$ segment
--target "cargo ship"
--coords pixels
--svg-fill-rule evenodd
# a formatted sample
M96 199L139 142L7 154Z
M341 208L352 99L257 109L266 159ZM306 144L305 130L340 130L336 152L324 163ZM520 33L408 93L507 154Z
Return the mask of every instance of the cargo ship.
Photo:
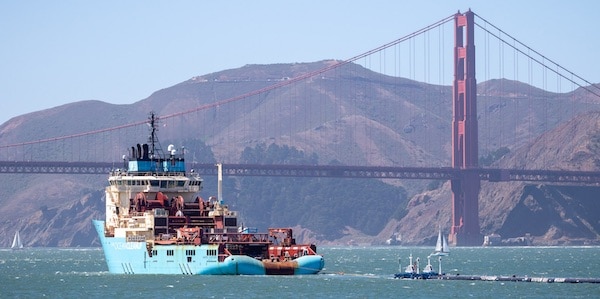
M173 145L169 145L166 154L162 152L157 136L158 117L151 113L148 122L151 131L148 143L131 147L129 155L123 156L124 168L111 171L105 192L106 212L104 220L92 220L98 234L109 272L117 274L172 274L195 275L287 275L318 274L324 267L324 257L318 254L315 244L297 244L291 228L269 228L267 232L260 232L256 229L240 225L237 211L230 210L222 199L222 164L216 164L218 175L218 194L205 200L200 195L204 180L192 170L186 171L183 149L177 150Z

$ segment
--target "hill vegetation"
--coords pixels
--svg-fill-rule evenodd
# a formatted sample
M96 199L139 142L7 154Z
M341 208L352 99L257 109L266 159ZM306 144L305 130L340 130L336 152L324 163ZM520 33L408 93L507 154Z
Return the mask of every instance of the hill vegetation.
M347 226L359 230L369 235L376 235L381 231L391 217L400 217L404 210L407 199L406 192L400 187L391 186L377 180L359 179L297 178L285 178L241 177L239 181L238 193L234 196L236 209L243 211L249 222L264 229L271 225L290 226L301 224L305 228L317 233L318 238L324 240L335 240L343 237ZM267 147L261 144L254 148L246 148L242 154L242 163L257 164L282 164L309 165L317 163L318 157L314 153L308 156L294 148L272 144Z

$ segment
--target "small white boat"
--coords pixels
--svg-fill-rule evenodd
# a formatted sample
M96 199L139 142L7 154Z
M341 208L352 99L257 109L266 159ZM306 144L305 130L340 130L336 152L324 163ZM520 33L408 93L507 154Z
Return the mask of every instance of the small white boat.
M23 248L23 244L20 237L19 231L17 231L14 236L13 241L11 247L11 249L21 249Z
M449 249L448 244L446 238L442 234L442 232L440 228L438 235L438 237L435 249L431 256L447 256L449 253Z

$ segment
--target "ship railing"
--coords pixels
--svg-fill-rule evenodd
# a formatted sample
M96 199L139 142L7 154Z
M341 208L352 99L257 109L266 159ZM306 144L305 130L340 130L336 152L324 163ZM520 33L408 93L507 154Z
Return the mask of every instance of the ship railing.
M267 233L254 233L250 234L246 233L202 233L202 243L221 244L271 244ZM156 236L154 240L156 244L164 245L169 244L176 244L180 245L189 244L199 245L199 237L181 238L177 238L171 234L160 234L162 235Z
M186 176L186 172L182 171L167 171L163 172L145 171L128 171L127 174L130 174L138 176L151 176L162 177L181 176ZM120 173L122 176L125 172L121 171L117 173Z
M145 212L133 211L131 212L130 212L129 216L132 217L143 217L145 216Z
M126 176L128 175L143 176L168 177L175 176L186 176L186 172L184 171L130 171L122 169L118 169L110 171L110 176ZM194 176L198 176L197 174Z
M267 233L203 233L203 236L211 243L235 243L239 244L250 243L262 243L266 244L270 243L269 236Z
M121 169L117 168L119 169L117 169L110 171L110 175L113 176L122 176L127 175L127 170Z

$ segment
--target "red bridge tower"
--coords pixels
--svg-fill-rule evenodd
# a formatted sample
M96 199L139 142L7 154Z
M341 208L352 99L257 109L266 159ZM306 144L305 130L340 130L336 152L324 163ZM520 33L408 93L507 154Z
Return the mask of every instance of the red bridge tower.
M451 180L452 200L452 225L449 240L451 244L461 246L477 246L482 244L482 237L480 232L478 208L478 200L480 189L480 180L478 170L478 129L476 96L477 92L475 69L474 22L474 13L470 10L462 15L459 11L455 16L455 35L453 97L452 146L452 167L460 169L461 177Z

